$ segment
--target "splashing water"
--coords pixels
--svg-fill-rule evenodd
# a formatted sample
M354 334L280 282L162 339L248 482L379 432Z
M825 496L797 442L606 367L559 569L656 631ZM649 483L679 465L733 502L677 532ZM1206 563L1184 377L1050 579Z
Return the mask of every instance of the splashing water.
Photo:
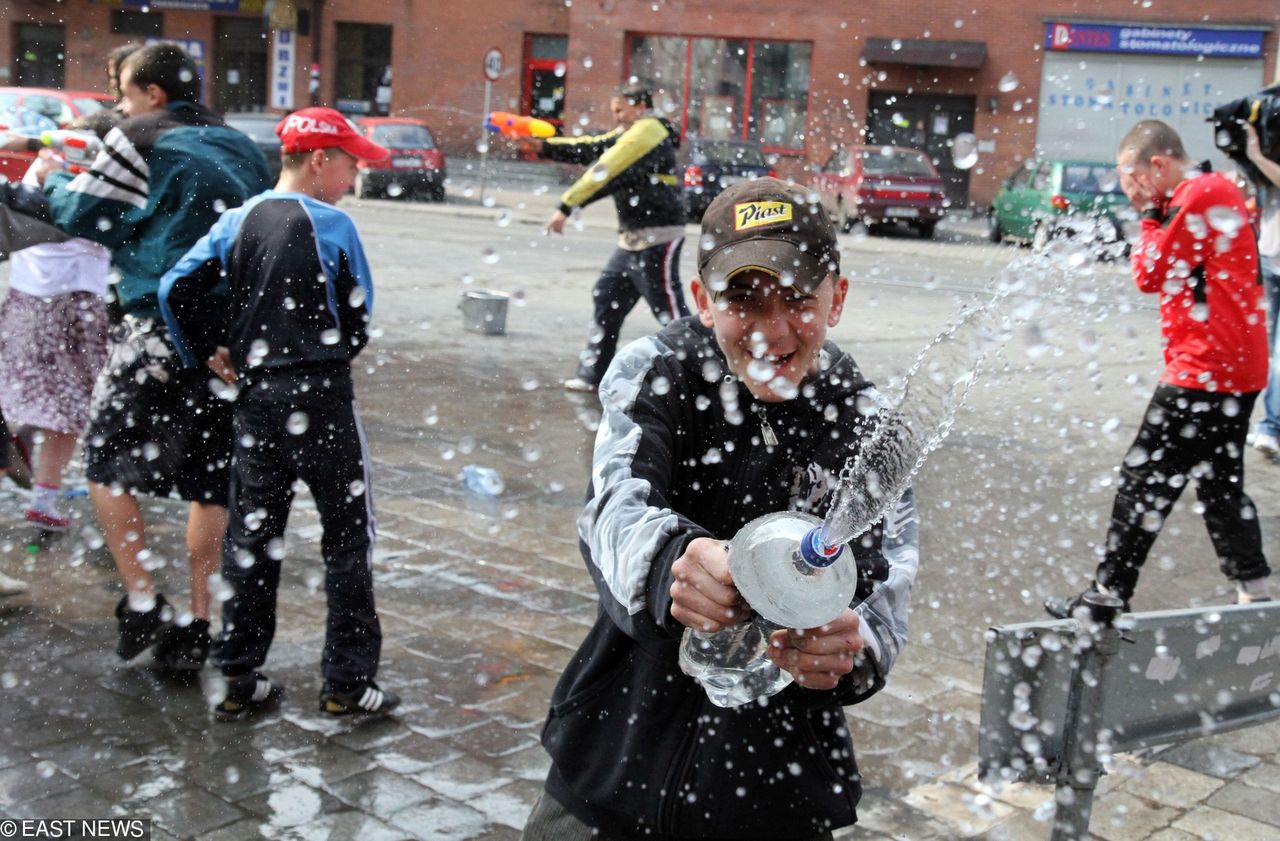
M952 430L956 414L982 370L986 357L1009 336L1000 323L1006 319L1006 300L1023 286L1020 282L1003 283L1007 275L1000 280L996 292L984 303L970 307L921 351L907 375L898 399L879 415L876 428L859 453L846 464L836 488L832 505L822 526L821 539L828 548L843 544L867 531L895 505L928 456Z

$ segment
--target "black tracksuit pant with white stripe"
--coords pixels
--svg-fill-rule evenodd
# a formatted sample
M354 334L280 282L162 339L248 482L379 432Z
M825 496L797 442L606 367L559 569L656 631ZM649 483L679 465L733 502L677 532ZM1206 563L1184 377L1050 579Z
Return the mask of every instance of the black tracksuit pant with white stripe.
M589 383L598 385L615 355L620 331L625 318L643 296L660 324L664 325L676 319L690 314L684 296L678 269L684 237L637 251L616 248L593 287L593 324L586 349L581 353L577 376Z
M230 677L252 672L264 663L275 632L277 596L286 522L293 499L293 483L300 478L312 492L323 529L322 545L328 613L321 672L326 680L345 686L367 682L375 678L380 655L381 631L374 603L371 566L375 524L371 496L370 465L363 427L350 392L343 389L327 398L312 391L303 402L258 401L243 393L236 406L229 525L223 551L222 576L233 592L223 604L223 629L212 649L212 662Z

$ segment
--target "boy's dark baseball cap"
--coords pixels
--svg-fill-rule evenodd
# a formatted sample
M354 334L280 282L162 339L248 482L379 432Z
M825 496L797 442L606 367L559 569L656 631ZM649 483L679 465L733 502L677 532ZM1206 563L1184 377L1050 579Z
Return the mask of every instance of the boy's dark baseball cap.
M357 158L375 161L385 159L390 154L387 149L370 141L354 130L343 115L334 109L325 107L308 107L289 114L274 129L282 142L281 154L305 153L321 149L338 148Z
M698 262L699 273L704 283L713 290L743 271L755 269L790 283L804 292L812 292L829 273L839 273L839 255L835 229L821 203L801 187L775 178L767 177L739 183L727 188L711 202L703 217Z

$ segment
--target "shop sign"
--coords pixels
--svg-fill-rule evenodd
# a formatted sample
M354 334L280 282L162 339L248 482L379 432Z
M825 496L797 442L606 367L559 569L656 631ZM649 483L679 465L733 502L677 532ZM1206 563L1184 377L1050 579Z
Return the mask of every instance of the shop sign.
M1064 22L1051 22L1046 24L1045 48L1052 51L1077 51L1158 55L1219 57L1224 58L1261 58L1264 32L1257 30L1092 24Z

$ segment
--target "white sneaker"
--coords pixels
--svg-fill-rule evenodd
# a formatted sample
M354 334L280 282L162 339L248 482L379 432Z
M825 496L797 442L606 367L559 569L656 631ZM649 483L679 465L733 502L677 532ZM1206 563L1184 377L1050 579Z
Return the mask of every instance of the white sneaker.
M1246 581L1237 581L1237 604L1243 604L1269 602L1272 598L1270 590L1270 575Z
M1254 437L1252 444L1254 448L1268 458L1273 458L1280 454L1280 439L1275 435L1267 433L1259 432Z
M16 579L0 573L0 596L10 596L19 595L26 592L28 588L26 582Z
M579 377L572 377L564 381L562 385L565 390L577 392L596 392L598 387L594 384L590 383Z

